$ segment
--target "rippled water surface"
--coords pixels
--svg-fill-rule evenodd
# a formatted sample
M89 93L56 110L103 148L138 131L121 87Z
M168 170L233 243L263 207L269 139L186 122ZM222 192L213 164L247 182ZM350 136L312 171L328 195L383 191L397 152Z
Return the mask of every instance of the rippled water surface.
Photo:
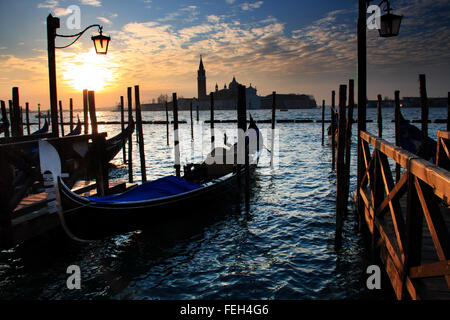
M86 244L73 243L60 237L48 236L0 253L0 298L5 299L196 299L302 299L387 298L390 294L385 290L375 296L365 290L366 253L354 214L351 210L345 220L342 250L334 250L335 210L335 173L331 171L330 147L321 145L321 123L280 123L278 127L278 166L272 170L268 165L269 154L266 150L254 179L251 200L251 209L248 215L233 208L215 208L212 213L219 211L226 214L214 215L207 221L175 221L160 228L134 232ZM172 164L173 145L166 146L166 125L143 125L148 179L154 179L174 172ZM188 124L181 124L181 158L183 162L201 159L209 149L209 125L195 125L195 140L204 142L191 144L189 112L180 112L180 120L186 120ZM66 267L73 264L81 267L81 290L68 290L66 286ZM318 110L293 110L276 114L279 119L320 119L322 111ZM384 138L393 142L393 109L384 109ZM125 179L127 172L120 152L115 161L116 167L110 171L113 180ZM223 131L233 129L236 124L216 124L216 141L222 142ZM165 112L143 112L143 120L165 120ZM133 146L136 182L140 180L138 148L136 142ZM216 111L215 119L236 119L235 111ZM99 120L119 120L119 112L103 112L98 115ZM270 109L251 112L256 120L270 119ZM446 118L446 109L431 109L429 119ZM98 128L112 136L120 130L119 125L105 125ZM445 130L445 124L429 124L430 135L435 137L437 129ZM352 170L352 193L355 185L356 156L353 147ZM420 110L413 109L404 114L407 119L420 118ZM376 119L375 109L368 109L368 119ZM368 130L376 134L376 123L368 123ZM200 112L200 121L207 119L210 112ZM269 128L271 124L259 124L261 129ZM265 145L270 147L270 139L265 139Z

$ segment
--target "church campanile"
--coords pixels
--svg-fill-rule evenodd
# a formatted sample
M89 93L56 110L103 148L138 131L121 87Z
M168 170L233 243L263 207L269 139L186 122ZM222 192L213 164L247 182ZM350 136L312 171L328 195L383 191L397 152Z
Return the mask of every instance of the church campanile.
M206 75L202 60L202 56L200 54L200 63L198 72L198 76L197 81L198 79L198 99L200 99L206 97Z

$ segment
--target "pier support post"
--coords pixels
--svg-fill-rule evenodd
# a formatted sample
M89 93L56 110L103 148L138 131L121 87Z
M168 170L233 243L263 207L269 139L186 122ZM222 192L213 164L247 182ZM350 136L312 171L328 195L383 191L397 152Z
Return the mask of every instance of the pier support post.
M11 121L11 132L13 137L19 137L23 136L23 133L20 121L21 119L21 113L19 103L19 88L17 87L13 87L12 90L12 107L11 112L12 110L11 116L12 114Z
M192 100L190 103L190 116L191 132L191 141L195 140L194 139L194 134L193 123L193 119Z
M129 182L132 183L133 181L133 163L132 159L133 159L132 155L133 143L132 137L132 133L130 133L128 137L128 168ZM132 88L128 86L127 90L127 94L128 112L128 122L129 126L133 121L132 108Z
M348 203L350 182L350 175L351 153L351 147L352 127L353 119L354 97L354 80L350 78L349 82L349 86L348 90L349 94L348 99L348 114L347 118L345 140L346 140L345 145L345 171L344 173L345 179L344 204L343 207L346 208L348 207Z
M174 158L175 162L174 166L176 171L176 177L180 177L181 173L180 154L179 138L178 125L178 113L177 94L173 93L173 111L174 133Z
M250 207L249 184L250 181L249 176L249 145L246 143L245 134L247 124L246 109L246 97L245 86L239 84L238 89L238 102L237 106L238 112L238 163L242 164L242 151L244 156L244 179L245 203L246 213L249 213ZM238 166L238 172L240 175L240 168L243 166ZM239 174L239 180L241 178Z
M41 127L41 117L40 104L38 104L38 129L42 128Z
M139 146L140 159L141 171L142 183L145 183L147 180L146 172L145 157L144 143L143 134L142 120L140 100L139 86L137 84L135 87L135 101L136 123L137 131Z

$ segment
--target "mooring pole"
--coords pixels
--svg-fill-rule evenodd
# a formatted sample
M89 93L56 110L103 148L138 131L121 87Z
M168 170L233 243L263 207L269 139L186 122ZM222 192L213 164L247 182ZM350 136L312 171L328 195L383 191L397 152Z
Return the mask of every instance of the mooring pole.
M12 117L11 122L12 136L14 137L18 137L23 136L23 132L20 123L21 113L19 105L19 88L17 87L13 87L12 90Z
M74 130L73 129L73 100L71 97L69 100L69 113L70 127L70 131Z
M142 183L145 183L147 181L146 170L145 159L144 140L143 135L142 118L141 111L140 98L139 87L137 84L135 87L135 101L136 117L137 133L139 137L138 141L139 143L140 162L141 166L141 171Z
M62 106L62 102L60 99L59 104L59 108L60 118L61 132L61 136L64 136L64 130L63 113Z
M120 108L121 124L121 128L122 132L124 131L125 127L124 108L124 97L122 96L120 96ZM127 140L123 139L123 144L122 148L123 152L123 162L125 165L126 161L126 141Z
M180 177L181 173L180 154L179 138L178 127L178 111L177 98L177 94L173 92L173 110L174 132L174 156L175 162L174 166L176 170L176 177Z
M83 108L84 126L84 133L87 135L89 131L89 126L88 107L88 91L89 90L85 89L83 91Z
M325 100L323 100L322 103L322 129L321 144L323 147L324 143L324 133L325 127L324 123L325 119Z
M272 110L271 129L271 138L270 163L272 169L273 167L274 147L275 132L276 118L276 93L277 92L273 91L272 96Z
M425 142L428 136L428 101L426 85L426 78L425 74L420 74L419 77L420 94L421 102L421 115L422 127L421 125L422 133L422 144L423 148L425 146ZM423 149L422 152L424 151Z
M247 122L246 119L246 99L245 86L239 84L238 89L238 102L237 106L238 112L238 146L237 150L238 154L237 156L238 166L238 178L239 184L241 179L241 172L242 164L244 164L244 181L245 203L246 212L248 213L250 208L249 195L249 169L248 148L248 144L246 143L245 134Z
M352 127L353 119L354 97L354 80L350 78L349 82L349 86L348 90L349 94L348 99L348 112L346 128L345 141L346 139L345 145L346 149L345 150L345 167L344 174L345 184L344 199L344 203L343 207L346 208L348 207L349 192L350 182L350 175L351 153L351 145Z
M211 138L211 150L213 150L215 146L214 126L214 95L212 91L210 94L210 120Z
M38 129L40 129L41 125L41 115L40 108L40 104L38 104Z
M168 107L168 103L169 102L165 101L166 118L166 133L167 141L167 145L169 145L169 122Z
M133 181L133 171L132 150L133 142L132 138L132 134L130 131L128 138L128 168L129 182L132 183ZM127 94L128 112L128 124L131 125L134 121L133 122L132 107L132 88L128 86L127 90Z
M344 208L345 184L345 164L344 160L345 154L345 136L346 132L345 128L346 122L346 114L345 110L347 85L341 85L339 89L339 102L338 125L337 165L336 168L336 199L336 224L335 245L338 249L341 243L341 239L343 223L343 215L347 208Z
M358 212L362 218L364 215L364 204L362 201L359 190L364 172L364 160L362 151L361 132L366 130L366 115L367 93L367 49L366 45L367 19L366 15L367 9L367 0L358 0L357 43L357 63L358 101L357 110L358 114L357 125L358 129L357 144L358 142L357 151L357 202Z
M395 136L395 144L396 146L400 146L400 91L396 90L394 94L395 98L394 107L394 118L395 126L394 124ZM396 182L397 184L400 179L400 166L397 162L395 167L396 177Z
M5 137L10 137L10 125L9 123L7 114L5 101L2 100L0 101L1 105L1 110L3 122L5 126L5 132L4 130Z
M193 142L194 138L194 134L193 123L193 119L192 100L190 103L190 114L191 130L191 139Z
M447 131L450 131L450 92L448 92L447 109Z
M378 133L378 137L381 138L382 138L382 97L380 94L376 97L378 98L377 109L377 115Z
M336 114L335 107L335 92L333 89L332 94L332 99L331 118L331 138L332 158L332 168L333 172L335 170L336 154L336 150L335 133L336 129L335 116L336 118L335 112Z
M105 196L108 192L108 170L106 161L105 148L105 137L98 135L98 131L96 114L95 97L95 91L88 91L89 110L91 121L92 128L93 140L96 156L96 176L97 196Z
M26 102L26 118L27 134L29 135L31 134L30 127L29 110L29 104L30 103Z

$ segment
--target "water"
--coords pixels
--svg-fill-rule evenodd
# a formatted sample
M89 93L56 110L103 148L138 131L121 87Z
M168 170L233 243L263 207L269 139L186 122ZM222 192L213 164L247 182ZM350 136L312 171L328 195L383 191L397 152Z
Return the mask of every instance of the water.
M248 216L235 210L210 220L189 225L177 221L162 229L144 232L134 232L86 244L79 244L50 237L43 237L32 242L0 253L0 298L5 299L341 299L392 298L387 284L381 292L370 292L365 288L367 256L354 214L350 211L345 220L342 249L336 252L334 248L335 213L335 173L331 171L329 146L321 146L321 123L279 124L279 166L272 170L263 162L257 170L251 201L251 209ZM172 145L166 146L166 125L143 125L148 179L157 178L174 172L172 164ZM209 148L209 130L205 124L203 144L193 146L196 151L191 158L189 112L180 112L180 120L186 120L188 124L181 124L182 161L201 158ZM322 111L318 110L294 110L277 113L277 119L320 119ZM73 264L81 267L81 290L68 290L66 286L66 268ZM393 109L384 109L384 138L393 142ZM117 167L111 173L113 181L127 175L120 153L115 160ZM143 120L165 120L165 112L143 112ZM138 146L133 146L135 166L134 179L140 181ZM215 119L235 119L235 111L216 111ZM119 112L103 112L98 115L99 120L118 120ZM430 119L446 118L446 109L430 109ZM351 193L355 189L356 154L353 146ZM270 110L251 111L255 119L270 119ZM120 131L120 126L107 125L99 127L99 131L107 130L109 137ZM420 110L413 109L403 113L407 119L420 119ZM437 129L445 130L445 124L429 124L430 135L435 138ZM216 131L234 128L235 124L216 124ZM377 133L376 122L367 124L368 131ZM368 108L368 119L376 119L376 110ZM209 112L201 112L201 121L209 117ZM263 130L271 124L259 124ZM217 133L217 144L223 140ZM196 140L201 132L196 127ZM265 144L270 147L270 141L266 140Z

